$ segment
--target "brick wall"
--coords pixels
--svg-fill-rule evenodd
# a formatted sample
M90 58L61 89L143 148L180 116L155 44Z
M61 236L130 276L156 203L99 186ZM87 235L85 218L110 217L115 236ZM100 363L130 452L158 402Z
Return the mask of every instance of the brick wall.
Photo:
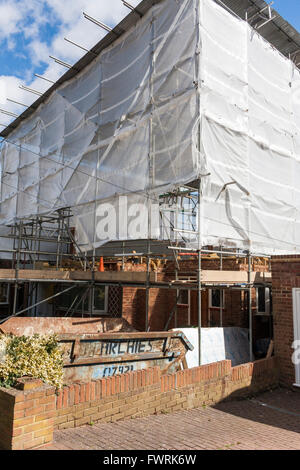
M53 441L53 434L54 418L56 414L56 401L55 388L41 383L41 385L31 390L21 390L0 388L0 448L4 449L21 450L35 448Z
M176 300L176 291L165 289L150 289L149 300L149 324L151 332L163 330L174 307ZM123 292L122 315L133 327L141 331L145 330L145 290L136 288L124 287ZM223 312L223 327L229 327L234 326L248 328L249 324L248 304L244 297L244 292L228 290L225 293L225 302ZM220 314L220 309L209 309L208 291L202 291L202 327L219 326ZM247 258L228 257L223 259L222 269L226 271L248 271ZM156 268L158 281L175 280L175 262L166 261ZM180 268L179 275L185 277L197 275L197 258L193 259L183 259L179 261ZM168 328L189 326L188 321L188 307L180 306L177 310L177 325L175 325L175 314ZM253 316L253 333L254 341L261 337L269 337L268 325L261 325L261 318ZM191 291L190 318L190 326L198 326L197 301L197 295L196 291ZM202 269L209 270L220 270L220 258L202 256ZM269 272L269 261L263 258L254 258L252 266L252 271ZM125 265L125 271L146 271L146 263L136 264L128 261ZM255 313L256 303L255 289L253 289L252 296L253 313ZM208 325L209 312L212 322Z
M189 409L204 405L211 405L226 399L234 397L245 397L271 387L277 386L278 379L275 361L274 357L231 368L231 361L227 360L177 372L169 375L161 375L160 369L156 368L133 372L84 384L75 384L64 388L57 397L57 416L55 422L55 429L65 429L98 422L113 422L131 418L142 417L153 414L172 412L179 410Z
M12 389L0 389L0 447L8 449L25 449L38 447L51 441L53 430L71 428L98 422L112 422L155 414L189 409L205 405L211 405L233 397L245 397L278 385L278 381L275 357L233 367L228 360L180 371L174 374L162 375L158 367L133 372L113 377L93 381L89 383L76 383L65 387L56 395L54 388L45 385L37 389L25 392Z
M292 288L300 287L300 255L276 256L271 258L272 274L273 319L274 323L274 343L275 353L278 359L278 363L280 375L280 383L290 386L295 383L295 367L291 360L293 352L292 345L294 338Z

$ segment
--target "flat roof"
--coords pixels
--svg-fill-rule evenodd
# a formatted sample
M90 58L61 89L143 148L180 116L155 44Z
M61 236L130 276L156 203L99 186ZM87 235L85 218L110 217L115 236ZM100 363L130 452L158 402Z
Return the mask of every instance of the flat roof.
M106 48L125 32L129 30L139 19L143 15L147 13L153 5L161 2L163 0L144 0L136 7L135 11L132 11L100 41L64 74L41 96L11 123L1 131L0 137L5 138L22 123L22 121L30 117L43 102L63 83L71 79L81 71L88 65ZM265 25L259 32L262 36L284 55L287 56L298 51L300 57L300 33L294 28L273 9L272 10L276 18ZM213 0L217 3L224 7L229 9L241 18L245 20L245 14L248 10L249 17L268 5L264 0Z

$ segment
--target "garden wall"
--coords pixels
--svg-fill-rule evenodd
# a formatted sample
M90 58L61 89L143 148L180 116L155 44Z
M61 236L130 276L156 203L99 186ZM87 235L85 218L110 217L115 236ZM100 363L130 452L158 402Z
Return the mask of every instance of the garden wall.
M0 388L0 447L8 449L27 449L39 447L52 441L53 430L70 428L98 422L111 422L161 413L169 413L180 410L184 410L206 405L212 405L226 399L249 396L269 388L277 387L278 377L275 357L233 367L228 360L181 371L171 375L161 375L159 367L102 379L86 383L75 384L64 387L57 395L54 388L46 385L27 391Z

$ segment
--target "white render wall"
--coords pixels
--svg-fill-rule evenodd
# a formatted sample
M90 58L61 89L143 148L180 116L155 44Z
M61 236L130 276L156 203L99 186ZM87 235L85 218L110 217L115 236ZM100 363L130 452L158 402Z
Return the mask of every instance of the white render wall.
M201 244L222 245L226 247L250 248L253 252L284 253L300 252L300 207L299 170L300 150L300 74L291 61L284 57L244 22L235 17L211 0L165 0L155 6L129 31L123 35L73 79L58 88L46 102L9 137L2 150L1 223L5 224L18 218L47 212L60 207L72 206L76 217L77 234L84 250L103 244L95 232L101 212L97 209L100 202L120 207L119 196L129 195L127 205L153 200L161 193L204 175L202 179L201 230ZM110 239L137 238L119 227L115 234L109 234ZM148 220L145 214L141 219L140 238L148 238Z

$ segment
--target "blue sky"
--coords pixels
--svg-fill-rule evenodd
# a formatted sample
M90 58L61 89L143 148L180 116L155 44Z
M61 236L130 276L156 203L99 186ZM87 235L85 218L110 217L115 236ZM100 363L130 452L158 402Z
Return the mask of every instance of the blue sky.
M35 73L43 75L54 82L67 70L63 67L55 63L48 55L52 55L68 63L74 63L84 54L82 50L65 41L65 37L89 49L103 37L105 33L102 29L82 17L84 12L111 26L115 25L130 12L123 4L121 0L4 0L0 0L0 84L6 83L6 96L29 106L36 99L36 95L31 94L20 89L19 85L26 85L43 93L51 84L34 76ZM17 114L24 110L24 107L7 102L2 102L0 106ZM0 124L7 124L12 119L0 113ZM140 0L131 0L130 3L135 6ZM0 103L2 94L0 89Z
M288 21L300 32L300 0L275 0L273 7L282 16Z
M69 63L74 63L83 55L83 51L68 43L64 40L64 36L87 48L91 47L102 38L105 33L102 29L84 19L82 13L83 11L111 26L117 24L129 11L119 0L0 0L0 83L6 82L6 95L11 98L27 105L31 104L37 96L21 90L18 85L24 84L43 92L49 87L49 83L35 77L34 72L43 75L54 81L67 70L49 58L50 54ZM300 31L300 0L275 0L273 7L295 27ZM18 114L25 109L21 106L6 102L0 106ZM6 124L12 119L0 113L0 124ZM137 5L140 0L130 0L130 4Z

